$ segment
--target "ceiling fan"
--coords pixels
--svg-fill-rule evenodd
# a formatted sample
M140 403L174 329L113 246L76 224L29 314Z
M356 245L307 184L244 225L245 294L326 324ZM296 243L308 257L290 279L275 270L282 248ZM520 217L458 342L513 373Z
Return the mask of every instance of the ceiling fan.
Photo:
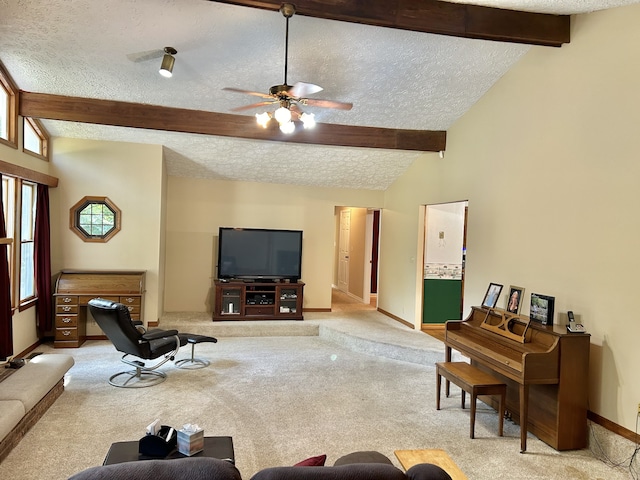
M286 2L281 5L280 11L286 20L285 49L284 78L283 84L271 86L268 93L263 93L227 87L222 90L252 95L265 99L260 102L235 108L230 111L241 111L275 104L280 106L273 114L266 112L256 115L258 123L265 128L270 120L274 117L278 122L283 133L292 133L295 129L293 120L298 119L302 121L305 128L311 128L316 124L313 115L302 111L300 106L309 106L347 110L351 110L354 104L343 102L310 98L306 96L322 91L322 87L310 83L298 82L293 85L287 84L288 58L289 21L295 12L295 6Z

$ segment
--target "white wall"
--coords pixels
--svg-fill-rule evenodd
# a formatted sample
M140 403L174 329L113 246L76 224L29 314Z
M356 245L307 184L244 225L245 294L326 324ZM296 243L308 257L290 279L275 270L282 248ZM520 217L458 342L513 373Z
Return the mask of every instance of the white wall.
M161 313L161 262L160 252L164 234L161 229L163 213L163 159L161 146L59 138L54 138L51 175L60 178L59 187L51 190L52 274L64 269L99 270L146 270L144 316L144 322L157 322ZM69 229L70 208L85 196L106 196L122 211L121 230L106 243L86 243ZM98 335L102 332L92 321L86 327L88 335Z
M573 22L571 43L560 48L533 47L476 105L449 130L446 156L441 160L430 153L417 160L405 176L387 191L385 227L391 222L398 231L384 233L382 279L386 279L385 298L379 298L397 315L403 316L400 305L411 305L414 279L406 257L415 251L418 205L469 199L465 296L465 309L480 303L490 281L527 288L522 313L527 314L530 292L556 296L556 323L565 324L567 310L573 310L591 334L590 389L589 409L634 432L640 391L636 368L640 363L640 322L636 320L636 273L640 265L640 253L635 245L640 234L640 191L636 186L640 173L639 151L640 99L638 88L640 47L639 4L575 17ZM417 190L415 176L426 179Z
M424 263L455 264L462 264L465 208L465 202L457 202L434 205L427 205L426 212L425 248ZM439 238L442 232L443 238Z

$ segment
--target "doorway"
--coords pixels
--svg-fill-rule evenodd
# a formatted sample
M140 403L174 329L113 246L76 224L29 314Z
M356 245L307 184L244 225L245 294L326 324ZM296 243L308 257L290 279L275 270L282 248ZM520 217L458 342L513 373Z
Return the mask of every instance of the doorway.
M448 320L458 320L462 319L464 286L464 274L466 255L466 231L468 208L468 201L441 204L427 205L425 209L422 290L422 327L433 325L441 325Z
M350 297L358 303L377 307L378 279L380 216L380 210L360 207L335 207L336 227L334 272L334 288L341 293ZM337 297L333 294L332 299Z

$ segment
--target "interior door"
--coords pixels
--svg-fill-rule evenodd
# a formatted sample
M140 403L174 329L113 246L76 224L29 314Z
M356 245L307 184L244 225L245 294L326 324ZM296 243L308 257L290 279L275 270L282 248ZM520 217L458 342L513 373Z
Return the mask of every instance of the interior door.
M348 294L349 278L349 255L350 221L351 213L349 209L343 209L340 213L339 251L338 272L338 289Z

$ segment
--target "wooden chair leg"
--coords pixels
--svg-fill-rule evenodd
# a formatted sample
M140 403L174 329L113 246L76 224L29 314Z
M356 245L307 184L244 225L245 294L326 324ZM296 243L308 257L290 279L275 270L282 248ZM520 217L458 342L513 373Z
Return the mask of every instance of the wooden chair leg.
M441 384L441 376L438 370L436 372L436 409L440 411L440 404Z

